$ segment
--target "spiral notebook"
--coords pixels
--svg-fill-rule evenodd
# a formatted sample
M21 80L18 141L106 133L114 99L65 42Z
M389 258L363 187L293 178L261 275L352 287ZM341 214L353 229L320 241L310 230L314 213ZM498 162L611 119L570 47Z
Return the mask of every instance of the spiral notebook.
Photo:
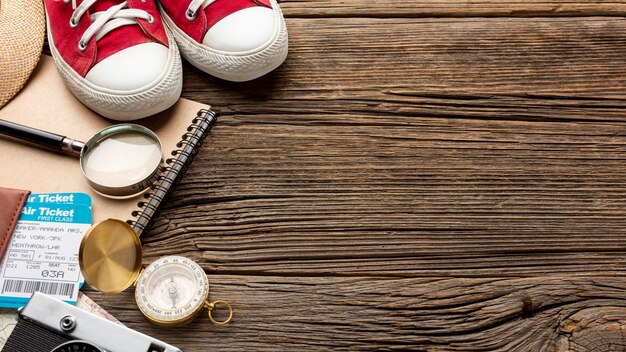
M78 159L49 152L2 137L0 137L0 186L29 190L35 193L68 192L84 192L89 194L93 201L93 221L97 222L110 218L125 220L133 223L136 230L140 233L146 227L167 193L189 163L215 121L216 117L207 105L181 98L172 108L158 115L146 119L132 122L148 127L158 135L162 143L167 164L152 190L133 198L122 200L115 200L104 197L96 193L90 188L81 171ZM75 139L84 141L101 129L118 122L104 119L80 103L65 86L58 73L51 57L43 55L39 64L25 87L16 97L0 110L0 119L11 121L63 135Z

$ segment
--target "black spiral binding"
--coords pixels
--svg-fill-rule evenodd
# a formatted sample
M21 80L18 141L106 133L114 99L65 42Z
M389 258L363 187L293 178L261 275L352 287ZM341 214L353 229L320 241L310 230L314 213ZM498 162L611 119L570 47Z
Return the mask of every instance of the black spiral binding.
M138 203L139 210L133 211L132 216L136 219L127 221L139 236L147 228L148 228L159 206L164 200L169 191L175 183L179 181L182 176L186 171L193 158L197 153L207 135L216 121L219 114L210 110L202 109L192 121L192 124L187 128L187 132L181 136L181 140L177 145L178 148L172 152L172 158L167 158L164 166L157 182L151 187L151 191L144 194L145 200Z

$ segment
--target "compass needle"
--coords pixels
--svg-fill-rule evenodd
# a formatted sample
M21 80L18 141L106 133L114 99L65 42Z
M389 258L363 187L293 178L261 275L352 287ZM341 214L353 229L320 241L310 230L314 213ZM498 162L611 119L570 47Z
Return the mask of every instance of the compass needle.
M176 283L175 283L173 274L171 275L170 276L170 281L167 288L168 290L169 297L171 298L172 302L172 309L176 309L176 299L178 295L178 289Z

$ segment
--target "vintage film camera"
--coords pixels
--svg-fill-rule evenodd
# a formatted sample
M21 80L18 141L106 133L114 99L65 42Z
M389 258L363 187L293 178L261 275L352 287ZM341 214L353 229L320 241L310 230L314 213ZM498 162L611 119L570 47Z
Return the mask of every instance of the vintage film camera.
M163 342L75 307L39 292L35 292L27 304L19 311L17 324L1 352L181 352L181 350Z

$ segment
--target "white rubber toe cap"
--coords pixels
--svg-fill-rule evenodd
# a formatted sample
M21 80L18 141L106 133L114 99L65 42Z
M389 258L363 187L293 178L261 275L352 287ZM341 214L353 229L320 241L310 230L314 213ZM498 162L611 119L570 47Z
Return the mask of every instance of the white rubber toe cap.
M268 42L274 34L275 26L275 18L273 10L265 7L257 6L241 10L231 14L221 20L209 29L203 39L203 44L217 50L232 52L242 52L256 49Z
M166 68L168 57L168 47L157 43L144 43L127 48L116 53L108 57L97 64L85 76L86 80L97 86L115 91L131 91L143 88L150 88L162 74Z

